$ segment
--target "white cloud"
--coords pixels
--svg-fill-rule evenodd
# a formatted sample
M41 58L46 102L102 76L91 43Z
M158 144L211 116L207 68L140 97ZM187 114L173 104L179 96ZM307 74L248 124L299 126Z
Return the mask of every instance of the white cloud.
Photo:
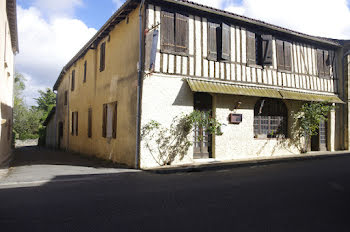
M116 10L117 9L123 4L124 4L125 0L113 0L113 2L116 6Z
M308 34L312 35L336 38L350 38L350 12L346 0L306 0L292 0L294 1L286 0L242 0L242 5L226 4L226 10L230 11L260 20ZM231 0L222 0L224 1L229 2Z
M216 8L219 8L220 9L225 0L191 0L194 2L204 5Z
M75 8L83 6L83 1L81 0L35 0L33 6L40 10L40 11L44 13L44 15L50 17L69 16L73 16Z
M25 92L29 106L33 104L33 94L31 93L39 88L52 87L56 80L62 68L97 31L93 28L88 28L82 21L67 17L56 17L46 20L41 13L38 8L34 7L27 9L18 6L18 30L19 36L20 52L16 57L16 70L22 73L26 73L27 79L27 89Z

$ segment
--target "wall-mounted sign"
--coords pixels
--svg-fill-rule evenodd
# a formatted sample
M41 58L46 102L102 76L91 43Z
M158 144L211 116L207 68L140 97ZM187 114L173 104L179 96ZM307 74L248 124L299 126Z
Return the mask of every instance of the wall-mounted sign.
M229 123L234 124L238 124L242 122L242 114L230 114L229 117Z

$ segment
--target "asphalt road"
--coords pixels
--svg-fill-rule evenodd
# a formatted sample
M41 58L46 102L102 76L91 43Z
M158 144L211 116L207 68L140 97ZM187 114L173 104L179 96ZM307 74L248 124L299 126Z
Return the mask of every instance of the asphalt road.
M227 170L188 173L166 174L162 175L142 172L134 173L119 173L93 176L86 180L57 182L53 181L40 186L34 186L0 189L0 231L148 231L294 231L350 231L350 156L308 161L300 161L264 166L239 168Z

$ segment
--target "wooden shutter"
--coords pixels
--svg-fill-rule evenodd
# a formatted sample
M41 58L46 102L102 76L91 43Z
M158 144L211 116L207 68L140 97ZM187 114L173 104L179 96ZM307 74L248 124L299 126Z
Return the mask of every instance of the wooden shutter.
M222 23L222 27L221 34L222 32L221 41L221 59L225 60L229 60L230 58L230 26L224 23Z
M72 112L71 125L71 135L74 135L74 116L75 116L74 112Z
M188 25L188 17L184 15L177 13L176 14L176 19L175 24L176 28L175 29L175 51L185 55L188 54L188 30L189 32Z
M285 65L284 60L283 43L284 42L280 40L276 40L276 44L277 60L277 65L278 69L280 69L284 70Z
M146 36L145 55L145 70L150 71L154 71L155 64L156 58L157 47L158 43L159 32L158 30L154 30L152 31L147 33Z
M75 128L75 135L78 136L78 112L76 112L75 121L76 119L75 125L76 123Z
M174 22L175 18L174 17L174 13L166 12L167 11L162 11L161 14L161 51L164 52L174 52L175 50L175 40L174 35L175 37L175 27Z
M292 44L289 42L284 41L284 54L285 58L284 60L285 66L285 70L290 71L291 71L292 61L292 54L291 52Z
M208 24L208 42L207 40L208 53L207 58L210 60L217 61L218 54L217 51L218 46L217 45L217 32L218 24L217 24L210 22Z
M117 101L114 105L113 117L112 121L113 119L112 124L112 137L115 138L116 138L117 132Z
M75 87L75 70L73 70L72 73L71 87L71 91L74 91Z
M86 82L87 66L87 61L85 61L84 64L84 75L83 82Z
M270 35L261 35L262 41L262 47L263 53L262 51L263 57L262 61L263 65L268 65L272 64L273 55L272 44L272 36Z
M88 137L91 138L92 136L92 108L89 108L88 111Z
M256 64L256 44L255 33L248 31L247 32L247 61L248 65L255 64Z
M329 53L326 49L324 52L324 65L323 63L324 68L324 72L325 76L329 77L330 75L330 62L331 64L330 59Z
M103 111L102 126L102 135L105 139L107 131L107 129L106 131L107 127L107 104L104 104L103 107Z
M319 77L323 77L324 76L323 59L323 50L319 49L317 49L317 63L318 73Z
M104 71L105 67L105 44L107 43L103 42L101 45L100 50L100 72Z

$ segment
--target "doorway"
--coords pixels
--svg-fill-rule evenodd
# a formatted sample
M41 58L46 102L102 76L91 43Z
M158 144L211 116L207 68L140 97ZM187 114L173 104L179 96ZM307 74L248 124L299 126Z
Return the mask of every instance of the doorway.
M207 130L207 129L200 126L195 125L194 130L194 157L195 159L206 158L212 158L212 136ZM194 96L194 109L203 112L212 112L212 97L210 94L206 93L195 93Z
M327 151L327 130L327 124L325 121L321 121L319 127L318 132L317 130L317 135L312 136L311 141L311 150L314 151Z

